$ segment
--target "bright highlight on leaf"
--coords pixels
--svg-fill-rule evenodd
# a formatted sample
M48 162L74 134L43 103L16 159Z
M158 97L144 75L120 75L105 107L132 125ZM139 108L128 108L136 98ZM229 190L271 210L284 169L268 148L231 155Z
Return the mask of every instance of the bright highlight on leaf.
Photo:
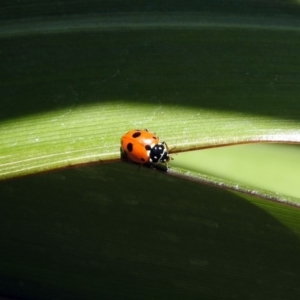
M160 139L167 142L172 152L178 152L229 144L260 141L299 142L300 138L299 130L296 130L297 122L287 122L283 120L273 120L269 117L253 116L231 112L221 112L198 108L191 109L177 106L173 107L169 105L151 105L116 101L109 103L99 103L98 105L74 106L67 109L34 115L7 121L0 123L0 179L79 164L119 158L120 137L130 128L148 128L159 135Z

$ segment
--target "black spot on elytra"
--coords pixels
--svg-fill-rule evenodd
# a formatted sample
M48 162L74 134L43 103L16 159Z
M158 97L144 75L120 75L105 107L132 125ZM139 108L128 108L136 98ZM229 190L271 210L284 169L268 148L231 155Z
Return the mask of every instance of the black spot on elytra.
M133 133L132 137L135 138L139 137L141 134L141 132L140 132L136 131L138 132Z
M145 145L145 149L147 150L151 150L151 146L149 145Z
M133 144L132 143L128 143L126 147L129 152L132 152L133 150Z

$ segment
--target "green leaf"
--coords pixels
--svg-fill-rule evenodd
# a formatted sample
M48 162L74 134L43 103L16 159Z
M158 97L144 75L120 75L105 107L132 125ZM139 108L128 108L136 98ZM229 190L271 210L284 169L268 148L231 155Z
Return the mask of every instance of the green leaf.
M255 144L243 145L215 148L183 153L174 156L171 171L175 173L179 172L180 176L190 177L207 183L228 188L237 191L246 193L259 195L265 198L279 201L295 205L299 205L300 201L300 194L298 174L298 168L294 167L300 163L299 146L293 145Z
M186 24L187 19L180 23L164 20L160 23L151 22L133 26L135 16L128 16L124 25L124 19L114 19L115 25L108 29L110 19L94 19L93 30L85 26L87 20L80 18L73 28L71 20L58 30L47 32L51 24L46 22L28 23L34 28L38 28L35 35L29 28L20 35L15 35L13 25L5 26L1 38L3 66L1 73L2 104L0 130L0 178L8 178L83 163L119 158L119 138L130 128L146 128L155 132L168 143L173 152L246 142L299 142L299 73L297 68L299 59L298 51L300 44L298 28L284 27L278 31L275 23L256 30L247 24L234 23L224 28L199 22Z
M298 287L300 263L299 257L300 245L299 240L300 234L299 209L253 197L245 197L225 190L174 177L145 168L138 170L134 164L116 163L99 166L69 169L2 182L0 190L1 206L0 215L1 225L0 293L24 299L53 299L59 297L66 299L97 299L101 298L152 299L157 297L166 299L183 298L228 299L233 298L246 299L250 296L256 299L297 299L300 294Z

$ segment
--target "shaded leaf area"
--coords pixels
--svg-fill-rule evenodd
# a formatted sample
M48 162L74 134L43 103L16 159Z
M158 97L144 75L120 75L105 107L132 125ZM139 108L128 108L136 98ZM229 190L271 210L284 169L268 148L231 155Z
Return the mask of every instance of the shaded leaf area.
M68 109L75 106L112 101L126 101L153 105L167 110L169 106L179 106L260 115L299 121L299 108L300 75L298 71L300 42L298 31L237 28L223 28L207 27L179 29L168 29L164 28L139 30L140 24L135 28L114 30L102 29L86 32L74 32L1 38L1 51L2 59L0 75L1 99L1 121L30 114L61 109Z
M298 283L300 270L299 209L257 199L246 200L227 191L172 177L158 171L143 168L138 171L135 165L123 163L110 164L60 171L1 182L0 194L1 202L0 218L1 222L0 294L23 299L98 299L102 297L129 299L185 298L250 299L299 299L300 291Z
M296 2L281 0L274 1L266 0L255 1L249 0L238 0L222 1L218 0L202 1L193 0L191 1L177 0L176 2L168 0L163 2L158 0L148 1L133 0L129 2L125 2L121 0L105 0L99 1L93 0L83 1L74 1L70 0L62 1L38 0L40 1L24 0L21 2L14 0L3 0L0 14L1 20L5 20L34 17L63 16L73 14L110 13L139 12L158 12L183 11L214 12L227 12L231 13L264 15L277 14L299 15L299 7Z

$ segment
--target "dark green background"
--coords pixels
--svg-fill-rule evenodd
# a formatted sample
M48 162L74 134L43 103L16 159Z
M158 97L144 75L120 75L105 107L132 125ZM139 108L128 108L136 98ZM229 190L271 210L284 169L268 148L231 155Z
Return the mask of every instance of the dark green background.
M291 16L298 16L299 12L299 7L295 1L281 0L274 1L266 0L229 0L231 1L219 0L201 1L193 0L187 1L181 0L169 1L171 0L163 1L156 0L152 1L134 0L130 1L114 0L105 0L99 1L95 0L79 1L70 0L62 1L56 1L42 0L38 1L28 0L23 1L13 0L3 0L1 4L0 19L5 20L22 18L39 17L68 15L81 14L130 13L135 12L139 13L144 12L162 12L166 13L173 12L192 12L221 13L247 15L270 15L270 16L287 14Z
M261 209L262 202L254 199L248 201L223 190L176 178L145 168L137 170L136 166L125 163L115 163L42 174L4 182L0 186L1 208L0 212L1 230L0 292L5 295L19 296L23 299L93 299L107 298L144 299L296 299L299 295L300 245L298 237L287 228ZM281 204L266 203L280 210ZM287 207L287 214L298 210Z

